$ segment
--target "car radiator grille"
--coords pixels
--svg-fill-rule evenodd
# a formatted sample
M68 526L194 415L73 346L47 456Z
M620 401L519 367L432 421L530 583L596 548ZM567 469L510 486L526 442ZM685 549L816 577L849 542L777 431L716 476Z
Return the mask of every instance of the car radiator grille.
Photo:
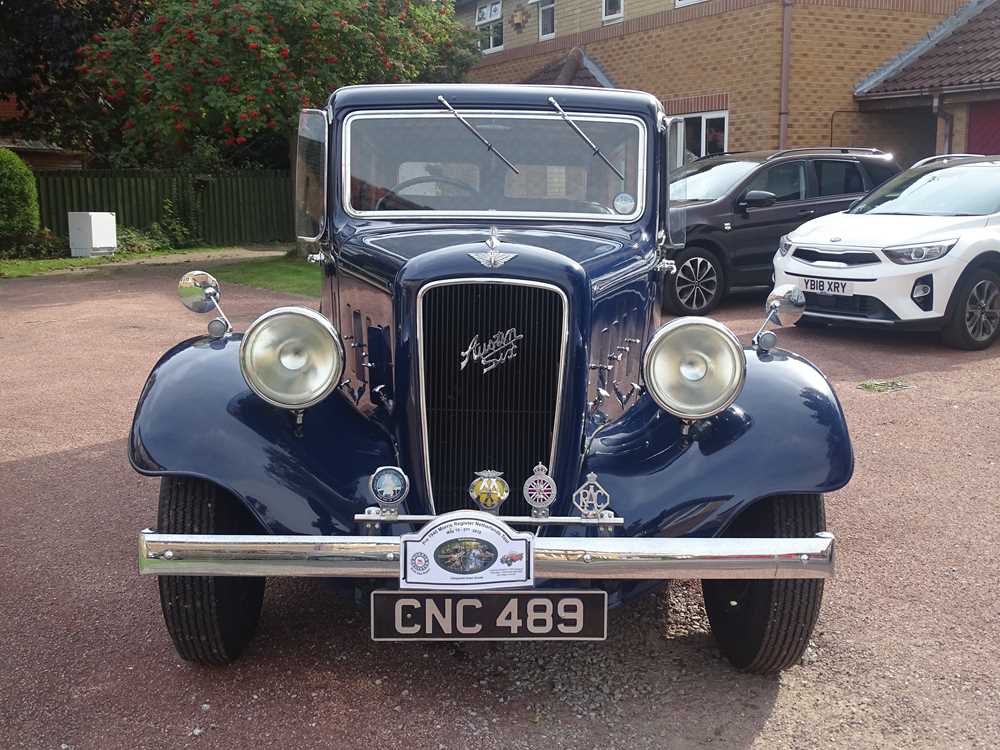
M457 281L425 286L418 297L418 337L421 367L423 451L435 513L475 507L467 491L477 471L497 470L510 485L510 495L502 509L504 515L527 514L529 510L520 489L539 461L551 467L560 394L567 323L566 299L556 288L512 282ZM462 369L463 355L476 335L480 345L513 329L513 354L491 368L489 362L470 358Z

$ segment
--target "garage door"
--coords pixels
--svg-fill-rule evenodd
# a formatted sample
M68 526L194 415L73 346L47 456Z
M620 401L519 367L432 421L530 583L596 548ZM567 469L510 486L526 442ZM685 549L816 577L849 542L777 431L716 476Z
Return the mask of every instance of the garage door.
M1000 154L1000 100L996 101L975 103L970 105L969 122L968 150L973 153L979 153L991 155Z

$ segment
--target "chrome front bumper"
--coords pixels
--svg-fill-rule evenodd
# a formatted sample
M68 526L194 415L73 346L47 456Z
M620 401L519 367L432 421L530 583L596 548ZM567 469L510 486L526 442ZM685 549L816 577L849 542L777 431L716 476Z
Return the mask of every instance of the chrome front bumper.
M534 579L781 579L828 578L834 575L834 536L824 532L808 538L649 538L593 537L581 538L537 537L534 541ZM372 578L398 578L400 574L400 538L392 536L336 536L202 535L164 534L144 530L139 539L139 573L151 575L314 576Z

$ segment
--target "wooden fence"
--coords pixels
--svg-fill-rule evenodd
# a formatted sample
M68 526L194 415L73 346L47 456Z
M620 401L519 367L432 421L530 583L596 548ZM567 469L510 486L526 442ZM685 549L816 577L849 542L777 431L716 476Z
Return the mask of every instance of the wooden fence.
M115 211L118 225L146 229L154 222L163 221L165 201L170 201L178 218L190 227L198 238L212 244L225 244L285 241L295 239L290 176L286 171L247 170L215 175L199 175L185 172L141 170L75 170L36 172L42 225L63 236L68 234L67 211Z

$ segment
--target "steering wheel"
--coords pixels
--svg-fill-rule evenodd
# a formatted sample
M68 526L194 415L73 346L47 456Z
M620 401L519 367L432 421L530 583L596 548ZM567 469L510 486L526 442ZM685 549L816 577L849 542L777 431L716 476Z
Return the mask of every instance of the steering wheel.
M389 198L393 196L399 197L398 192L415 185L431 182L450 185L465 190L471 195L478 194L478 189L462 181L455 179L441 176L429 175L425 175L405 180L396 184L376 202L374 210L382 210L385 202Z

